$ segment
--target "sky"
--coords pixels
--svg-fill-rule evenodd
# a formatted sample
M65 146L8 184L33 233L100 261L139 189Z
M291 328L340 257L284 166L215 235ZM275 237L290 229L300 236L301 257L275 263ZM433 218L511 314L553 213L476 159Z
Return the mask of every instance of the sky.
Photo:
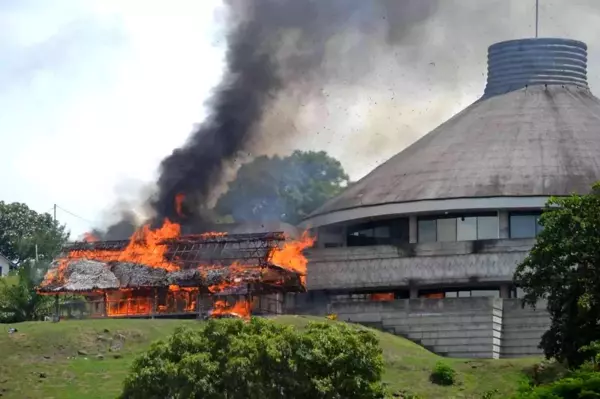
M223 6L218 0L137 1L89 0L9 0L0 3L0 141L4 150L0 172L0 200L24 202L38 212L51 211L54 204L58 204L57 219L68 226L75 236L102 222L108 207L118 197L136 196L142 184L154 180L160 160L176 147L182 144L193 128L206 114L203 104L222 75L224 46L219 16Z
M101 227L113 221L116 201L139 203L156 177L160 161L183 142L208 113L203 105L222 76L224 68L224 6L220 0L179 0L171 2L156 0L7 0L0 2L0 142L4 150L0 175L0 201L25 203L38 212L51 212L56 203L58 220L67 225L75 239L93 227ZM444 0L438 13L424 25L426 44L415 61L409 53L383 48L378 64L356 84L328 84L316 98L302 99L300 109L295 101L282 101L272 112L275 125L286 126L297 134L265 152L289 153L295 149L324 150L340 160L353 179L359 178L475 100L484 90L487 45L497 41L531 36L534 18L534 0ZM543 36L564 36L585 40L589 46L589 80L593 91L600 83L600 1L596 0L541 0L540 24Z

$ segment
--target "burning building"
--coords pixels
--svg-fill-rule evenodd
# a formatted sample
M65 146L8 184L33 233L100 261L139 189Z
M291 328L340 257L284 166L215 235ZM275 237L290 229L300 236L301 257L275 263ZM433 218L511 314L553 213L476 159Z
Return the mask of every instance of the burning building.
M303 226L318 231L316 248L310 251L307 283L312 303L324 303L342 319L377 324L429 346L436 352L465 357L505 357L539 353L537 345L549 322L546 312L520 308L520 289L513 284L513 275L517 264L525 258L541 228L537 220L550 196L567 196L573 193L587 193L600 174L600 100L591 93L587 83L587 46L580 41L556 38L540 38L500 42L489 47L487 87L480 99L395 156L318 209L304 221Z
M39 292L45 294L77 294L85 297L92 317L144 317L177 316L209 314L213 316L229 314L245 317L254 309L261 311L269 310L260 304L266 298L276 301L283 293L304 291L306 264L302 251L313 243L313 239L305 234L298 240L286 239L286 234L277 232L244 234L212 233L181 235L181 225L166 220L161 228L152 230L148 225L136 232L128 241L97 241L90 237L86 241L69 244L55 261L39 287Z

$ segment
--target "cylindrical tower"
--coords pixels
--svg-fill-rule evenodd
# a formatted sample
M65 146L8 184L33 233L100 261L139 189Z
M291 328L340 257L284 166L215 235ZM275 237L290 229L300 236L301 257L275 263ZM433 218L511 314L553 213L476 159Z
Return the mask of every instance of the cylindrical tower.
M523 39L500 42L489 47L488 54L488 76L485 96L501 94L532 85L572 85L587 88L587 47L585 43L575 40L556 38L542 38L540 39Z

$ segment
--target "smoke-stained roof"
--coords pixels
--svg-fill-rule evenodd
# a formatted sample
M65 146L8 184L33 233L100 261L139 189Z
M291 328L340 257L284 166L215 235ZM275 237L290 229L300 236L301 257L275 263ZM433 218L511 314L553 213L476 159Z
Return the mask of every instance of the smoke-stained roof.
M484 197L569 195L574 192L587 192L592 184L600 178L600 102L580 80L585 77L585 43L561 39L526 40L506 42L508 56L498 57L498 44L490 47L490 76L485 96L377 168L314 212L312 216L352 208L385 204L437 199ZM571 71L561 67L561 62L569 62L570 56L584 66L582 71L578 71L574 82L570 83ZM574 55L564 48L575 48Z

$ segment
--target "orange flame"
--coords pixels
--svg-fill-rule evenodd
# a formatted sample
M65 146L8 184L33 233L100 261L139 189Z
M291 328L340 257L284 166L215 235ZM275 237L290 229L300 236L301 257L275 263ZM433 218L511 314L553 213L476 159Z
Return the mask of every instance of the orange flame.
M175 197L175 210L178 216L183 217L182 206L185 199L185 195L181 193L177 193Z
M84 233L83 241L88 242L95 242L99 241L99 239L91 233L87 232Z
M394 299L394 293L374 293L370 295L370 297L371 301L382 302L393 301Z
M75 259L86 259L104 262L128 262L174 271L181 269L176 260L169 261L165 258L169 247L163 241L179 237L181 229L179 224L165 220L162 227L152 230L149 225L145 225L132 235L125 249L119 250L96 249L71 251L58 261L58 267L49 271L41 284L42 288L52 283L64 284L65 280L65 273L70 262ZM106 312L108 316L145 315L170 311L176 305L161 304L164 299L177 304L177 311L195 312L199 287L192 288L170 285L167 292L163 289L162 300L157 302L154 292L142 289L123 289L112 292L102 292L106 302ZM271 263L300 274L304 285L308 261L302 251L314 244L315 239L305 232L298 241L286 241L281 248L272 249L268 259ZM234 277L229 281L208 287L209 292L216 293L243 281L243 272L254 266L244 265L238 261L228 267ZM242 300L230 307L223 301L216 301L214 315L234 313L242 317L249 317L251 310L251 303ZM220 232L210 232L198 235L204 238L219 238L228 234ZM223 266L216 266L197 264L198 268L204 271ZM86 234L86 242L98 241L96 237ZM178 196L175 202L180 204L184 196Z
M199 289L195 288L180 287L172 284L163 298L163 303L156 303L156 309L154 309L155 298L153 293L148 290L144 290L122 289L117 291L107 292L105 301L106 311L106 315L110 317L121 316L146 316L154 313L158 314L165 313L186 313L195 312Z
M307 231L305 231L299 240L286 242L281 249L275 249L271 254L270 261L274 264L289 270L294 271L302 275L301 279L303 284L305 283L305 277L307 270L308 261L302 252L306 249L312 247L316 239L315 237L311 237Z
M232 315L240 317L246 319L250 319L251 309L251 303L246 300L238 300L233 306L229 306L224 300L217 300L214 304L213 310L210 317L217 317L225 315Z

